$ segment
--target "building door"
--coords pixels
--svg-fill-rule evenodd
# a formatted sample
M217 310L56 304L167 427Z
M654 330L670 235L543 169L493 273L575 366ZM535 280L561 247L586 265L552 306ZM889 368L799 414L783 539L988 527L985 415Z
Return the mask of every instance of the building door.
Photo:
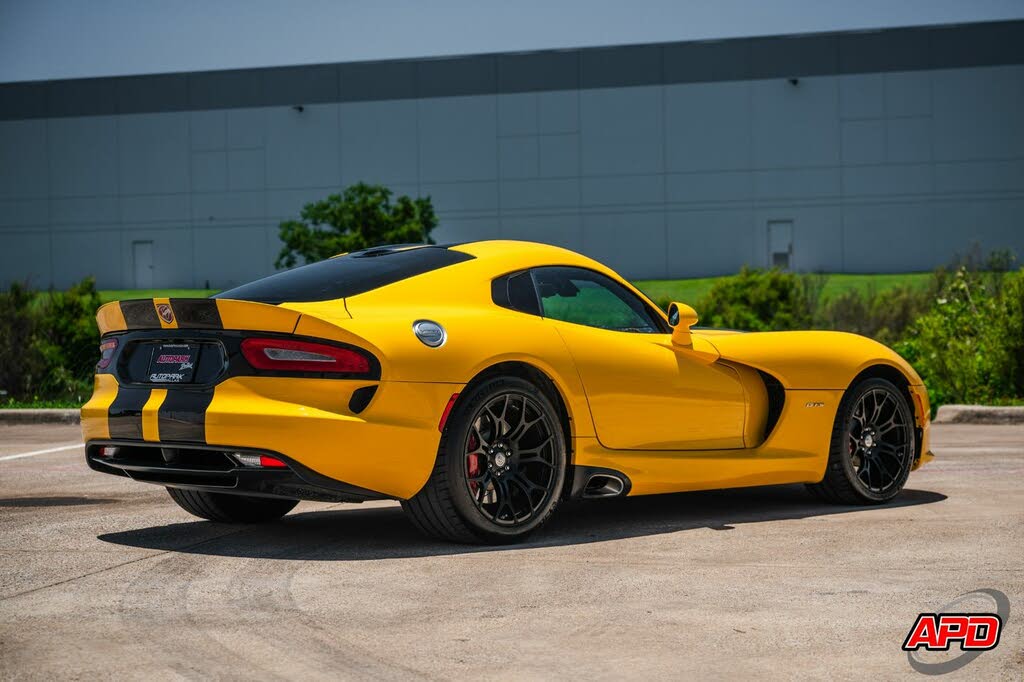
M792 265L793 245L792 241L793 233L793 220L774 220L768 222L768 267L785 270L790 269Z
M149 289L153 288L153 270L154 272L152 241L134 241L133 245L134 283L134 287L138 289Z

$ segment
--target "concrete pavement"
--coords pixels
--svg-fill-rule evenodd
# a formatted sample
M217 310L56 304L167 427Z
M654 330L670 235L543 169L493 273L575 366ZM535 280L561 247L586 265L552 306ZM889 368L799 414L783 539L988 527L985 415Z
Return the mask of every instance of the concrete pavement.
M494 549L443 544L420 538L393 502L358 505L303 503L279 524L238 528L195 520L175 506L161 488L94 473L85 466L77 427L61 425L0 426L0 678L205 677L268 679L287 677L548 679L553 677L632 678L662 676L801 678L916 677L899 647L919 612L932 610L973 589L994 588L1008 594L1013 608L999 645L950 677L1021 679L1024 668L1024 426L937 425L932 432L936 461L913 475L898 503L877 509L821 505L797 486L589 502L564 506L552 524L527 545Z

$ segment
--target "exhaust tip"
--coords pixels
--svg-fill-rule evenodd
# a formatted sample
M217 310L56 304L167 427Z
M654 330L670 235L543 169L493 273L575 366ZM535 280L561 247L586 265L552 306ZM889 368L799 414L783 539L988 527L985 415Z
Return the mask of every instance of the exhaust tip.
M622 495L626 488L624 481L620 478L611 474L599 473L591 476L587 482L582 495L585 498L601 498L614 497Z

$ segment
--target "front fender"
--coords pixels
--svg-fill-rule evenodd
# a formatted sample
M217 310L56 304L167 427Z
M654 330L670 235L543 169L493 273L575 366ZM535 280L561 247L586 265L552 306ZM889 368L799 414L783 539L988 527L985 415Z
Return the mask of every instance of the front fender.
M869 338L845 332L821 331L794 331L790 332L767 332L711 336L707 338L719 351L723 359L747 365L773 375L788 389L846 389L857 375L869 367L876 365L888 365L900 371L912 387L922 385L922 380L913 368L893 350Z

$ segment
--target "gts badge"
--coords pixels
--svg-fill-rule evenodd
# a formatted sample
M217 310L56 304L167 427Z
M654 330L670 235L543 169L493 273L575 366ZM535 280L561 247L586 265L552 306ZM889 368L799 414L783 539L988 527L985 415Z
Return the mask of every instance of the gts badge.
M809 401L805 403L805 408L821 408L825 406L825 403L821 401Z

